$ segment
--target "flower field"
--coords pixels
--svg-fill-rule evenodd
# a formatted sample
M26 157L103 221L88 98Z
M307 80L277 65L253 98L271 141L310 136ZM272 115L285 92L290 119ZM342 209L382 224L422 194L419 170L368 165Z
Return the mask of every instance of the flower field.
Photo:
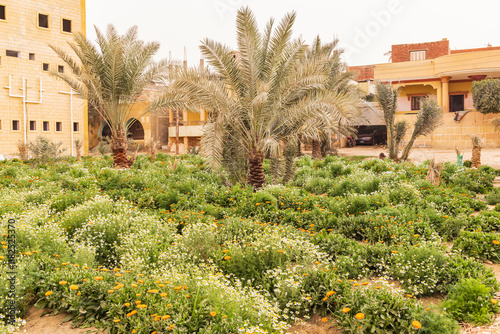
M298 158L295 178L286 187L268 178L268 185L258 192L239 184L231 186L224 175L210 173L199 156L170 157L160 154L153 163L148 157L139 156L130 170L113 170L111 157L85 158L80 162L65 160L35 168L19 161L0 162L0 193L2 282L0 292L3 314L7 314L7 225L10 218L16 219L17 260L18 270L17 303L22 315L30 305L71 314L75 322L105 328L111 333L285 333L290 324L317 314L350 333L459 333L458 322L489 323L500 310L494 295L500 288L491 270L483 266L483 259L500 263L500 212L491 209L476 195L490 191L497 171L492 168L468 169L446 163L441 174L442 186L435 187L425 180L428 166L378 160L352 161L331 156L319 162L306 157ZM426 308L418 299L435 294L446 295L441 308Z

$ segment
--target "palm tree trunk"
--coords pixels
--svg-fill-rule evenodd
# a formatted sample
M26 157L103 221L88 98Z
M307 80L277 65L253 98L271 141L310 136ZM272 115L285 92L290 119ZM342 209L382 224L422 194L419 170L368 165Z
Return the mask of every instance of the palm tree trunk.
M317 159L321 159L322 158L321 149L321 142L318 140L312 140L312 154L313 158Z
M389 158L392 159L396 159L397 157L397 151L395 148L395 140L393 128L393 125L387 125L387 140L389 152Z
M406 161L408 158L410 151L413 146L415 139L416 141L416 136L413 136L413 133L412 136L409 141L404 150L401 157L401 161Z
M261 152L254 149L250 153L248 158L249 166L249 179L248 177L249 183L255 188L253 189L258 189L262 187L266 180L264 172L263 165L264 154Z
M474 168L479 168L481 165L481 146L473 146L471 161L471 167Z
M301 136L300 136L297 141L297 154L296 152L297 157L298 157L302 156L301 147Z
M127 158L127 140L124 129L119 129L116 133L112 135L111 142L111 148L113 155L114 166L121 168L126 168L130 167L129 161Z

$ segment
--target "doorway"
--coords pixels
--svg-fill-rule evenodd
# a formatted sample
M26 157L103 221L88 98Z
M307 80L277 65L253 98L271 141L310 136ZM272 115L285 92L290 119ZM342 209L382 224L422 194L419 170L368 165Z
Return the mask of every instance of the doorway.
M450 95L449 100L450 112L464 111L464 95Z

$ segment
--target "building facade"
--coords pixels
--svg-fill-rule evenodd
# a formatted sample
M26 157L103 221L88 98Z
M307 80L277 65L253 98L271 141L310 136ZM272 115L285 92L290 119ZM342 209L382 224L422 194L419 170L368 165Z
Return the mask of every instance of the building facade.
M354 68L360 74L357 80L367 92L373 92L373 81L388 82L399 89L397 120L406 120L412 124L420 108L420 98L428 96L435 98L443 110L443 123L429 136L419 138L415 145L420 146L429 146L445 148L467 148L471 146L470 135L477 135L481 137L487 147L500 147L500 133L494 131L494 127L490 124L490 120L497 116L481 114L474 109L471 90L474 81L495 78L500 78L500 47L490 47L471 49L451 50L447 38L440 41L411 44L393 45L391 53L391 63L362 66Z
M67 42L73 41L73 33L86 33L85 12L85 0L49 0L45 1L31 0L0 0L0 154L14 156L18 151L18 143L28 143L40 135L45 136L56 142L61 142L66 155L76 155L74 140L81 140L84 144L84 151L88 152L87 117L87 103L73 92L67 84L50 75L51 71L65 72L70 70L66 65L49 46L49 44L57 46L69 52L71 50Z

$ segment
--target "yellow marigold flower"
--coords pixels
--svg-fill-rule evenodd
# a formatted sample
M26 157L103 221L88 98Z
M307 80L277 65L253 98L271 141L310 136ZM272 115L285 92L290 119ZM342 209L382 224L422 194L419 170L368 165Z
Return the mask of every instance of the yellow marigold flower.
M496 240L493 240L493 244L498 245L500 244L500 241Z
M324 297L323 300L323 301L327 301L328 299L328 297Z
M350 312L351 309L346 307L347 308L343 308L342 311L344 313L346 313Z
M120 319L114 319L114 321L112 322L116 323L120 322Z
M118 272L121 270L118 268L114 268L113 270L114 272Z
M394 251L396 250L392 251L391 253L396 254L398 254L398 251Z
M410 298L414 297L410 294L407 294L408 299L409 298Z
M3 260L4 258L4 256L0 256L0 260Z
M355 287L359 286L359 283L356 283L352 285Z
M165 315L160 318L163 320L165 320L170 318L172 316L168 315Z
M336 293L333 291L328 291L326 294L327 297L331 296Z
M381 289L381 286L377 286L377 287L374 288L376 289Z
M67 281L61 281L60 280L59 285L63 285L67 284Z
M421 235L418 234L414 234L414 237L419 237Z
M147 293L156 293L160 292L156 289L150 289L152 290L148 290Z
M363 282L362 285L368 285L370 283L368 282Z
M279 253L284 253L284 250L278 250Z
M70 264L68 263L61 263L62 266L66 266Z
M229 256L225 256L224 259L225 260L227 261L228 260L232 257Z
M70 289L73 290L78 290L79 287L76 285L70 285Z
M80 296L81 294L81 292L78 292L77 295Z
M230 251L226 249L221 252L225 253L228 253Z
M29 251L28 251L24 253L26 254L24 255L30 256L33 254Z
M137 332L136 329L133 329L131 333L136 333Z
M120 277L124 275L120 273L116 273L115 275L116 277Z
M498 302L499 301L495 299L491 299L491 301L493 304L497 304Z
M323 317L321 321L325 323L326 322L329 320L325 317L324 318Z
M168 305L167 303L167 307L171 307L173 305L169 303Z
M141 304L136 306L138 307L136 308L144 309L142 308L147 308L147 305L145 304Z
M163 292L164 293L160 293L161 298L162 297L166 297L167 295L167 293Z
M129 307L131 304L127 302L128 303L124 303L124 306Z
M142 301L138 300L134 302L138 305L142 303Z
M110 294L115 292L115 290L111 290L113 289L109 290L106 292L110 293Z
M170 328L174 328L175 326L175 324L171 324L170 327Z
M158 284L158 287L165 287L165 284Z
M127 317L129 317L137 313L137 311L136 310L132 310L131 312L127 314Z
M47 291L45 294L45 296L49 296L53 294L53 291Z
M83 282L87 282L88 281L85 277L85 279L83 279Z
M257 206L258 206L261 204L259 203L254 204Z
M94 280L98 281L103 280L103 277L102 276L98 276L94 278L96 279Z
M366 316L362 313L357 313L355 316L356 319L361 320Z
M217 313L213 311L211 311L210 314L212 317L215 317Z
M420 322L415 320L413 321L412 322L413 327L417 328L415 329L420 329L422 326Z
M134 283L132 283L131 286L132 287L136 288L137 286L138 288L138 285Z

